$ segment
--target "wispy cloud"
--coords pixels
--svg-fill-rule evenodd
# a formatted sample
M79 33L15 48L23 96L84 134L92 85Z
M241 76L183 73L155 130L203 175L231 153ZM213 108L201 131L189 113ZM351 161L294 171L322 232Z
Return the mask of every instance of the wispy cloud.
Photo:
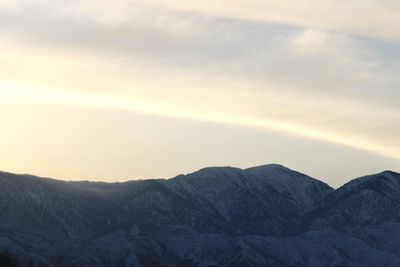
M400 3L395 0L386 0L382 1L374 0L367 0L363 1L355 0L344 1L326 0L322 1L318 0L301 0L294 3L289 0L278 1L270 0L228 0L217 0L210 4L203 1L165 0L156 0L153 2L159 2L171 7L183 10L192 10L217 16L223 16L280 23L292 25L322 29L372 37L381 39L398 40L400 37L399 20L398 14L400 10Z
M105 108L121 108L147 113L216 122L268 128L359 148L400 159L400 144L397 137L400 133L400 110L397 105L400 98L400 64L397 59L400 55L398 19L399 4L395 1L300 1L293 5L287 1L215 1L211 4L198 1L112 1L55 1L38 1L18 1L0 6L0 47L4 53L1 57L0 93L7 102L11 99L21 101L21 95L29 101L101 106Z

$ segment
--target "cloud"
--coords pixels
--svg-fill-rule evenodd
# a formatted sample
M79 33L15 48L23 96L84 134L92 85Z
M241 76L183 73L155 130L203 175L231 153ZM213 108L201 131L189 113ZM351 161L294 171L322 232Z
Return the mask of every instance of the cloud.
M272 129L364 149L399 159L400 155L398 138L400 113L398 106L400 79L398 75L400 68L396 55L400 55L400 49L397 43L386 39L395 40L396 29L387 25L388 21L397 21L387 7L373 1L355 2L322 1L332 8L330 12L317 1L302 1L294 6L284 1L238 1L228 4L224 1L217 1L207 5L193 1L164 1L158 2L120 1L111 3L107 1L41 1L20 1L6 7L0 6L0 46L2 50L0 70L1 92L3 99L21 100L21 95L34 102L100 106L104 108L119 108L146 113ZM357 20L369 18L372 25L364 25ZM397 8L396 2L391 2L393 11ZM352 12L354 17L350 18L347 12Z
M210 16L259 21L326 30L365 36L378 39L399 40L400 30L396 25L400 23L398 15L400 8L400 3L395 0L366 0L362 1L358 0L339 1L331 0L298 0L295 5L289 0L276 1L272 0L217 0L210 3L198 0L189 1L183 0L121 0L110 2L105 0L95 1L86 0L70 1L58 1L56 5L52 1L44 0L10 0L1 5L8 7L22 7L31 5L57 6L52 10L62 15L73 16L79 18L89 18L105 25L114 25L126 22L132 13L140 14L144 8L161 9L171 9L183 12L189 11Z
M375 92L374 97L383 95L376 88L384 88L396 95L398 84L396 72L400 65L394 59L381 54L389 45L383 41L374 47L372 43L347 34L323 31L310 28L289 27L275 24L256 23L252 21L232 20L202 16L198 14L186 13L164 10L143 9L142 15L134 17L124 24L102 31L104 39L115 40L111 43L103 43L96 32L88 31L81 35L90 37L83 45L94 44L108 52L113 51L119 53L127 59L133 58L136 62L140 60L168 68L189 69L200 72L204 69L208 70L208 74L239 77L264 84L270 81L279 82L275 87L298 87L325 93L344 92L362 98L368 89L367 95ZM304 43L305 37L310 39L310 35L320 39L318 44ZM301 52L298 46L299 38L303 38L303 47ZM313 79L316 75L320 79Z
M190 10L218 16L223 16L280 23L347 33L367 36L380 39L400 40L400 29L395 26L399 24L400 3L395 0L387 0L383 1L375 0L366 0L362 1L356 0L343 1L327 0L322 1L318 0L302 0L298 1L294 4L289 0L278 1L270 0L219 0L208 3L201 1L169 0L160 0L156 2L162 3L172 8L183 10Z

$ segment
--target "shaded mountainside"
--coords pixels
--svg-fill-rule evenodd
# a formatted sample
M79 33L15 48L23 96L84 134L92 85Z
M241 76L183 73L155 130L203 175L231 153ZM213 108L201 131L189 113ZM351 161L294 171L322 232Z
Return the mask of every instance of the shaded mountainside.
M400 266L400 175L390 171L353 180L336 190L322 182L280 165L273 164L246 169L227 167L205 168L194 173L169 179L134 181L122 183L68 182L30 176L0 173L0 251L5 255L14 256L18 266L89 266L111 267L128 266L352 266Z

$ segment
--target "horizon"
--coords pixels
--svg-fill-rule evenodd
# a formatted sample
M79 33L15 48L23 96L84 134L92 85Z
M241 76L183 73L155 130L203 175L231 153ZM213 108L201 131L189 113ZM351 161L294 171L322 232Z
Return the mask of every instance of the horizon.
M367 0L361 4L356 1L339 2L332 0L301 0L294 7L290 1L256 0L219 0L206 4L200 1L164 0L144 0L90 1L11 0L0 4L0 124L2 128L0 143L0 168L15 173L31 173L46 177L79 180L86 179L111 182L173 176L179 173L188 173L206 166L235 166L242 168L276 162L321 180L335 188L354 178L384 170L400 171L400 90L400 30L394 26L400 24L400 2Z
M248 167L246 168L241 168L233 166L211 166L205 167L185 173L179 173L173 176L169 177L158 177L142 178L138 178L123 180L114 180L116 181L106 179L104 180L78 179L65 179L54 177L41 176L39 175L28 173L17 173L1 170L0 169L0 173L21 176L27 176L35 178L44 179L48 179L58 181L77 183L84 182L92 183L113 184L126 183L138 181L161 180L169 180L174 179L180 176L185 176L193 174L209 169L233 169L237 170L244 171L255 168L275 166L282 167L290 171L294 172L299 173L308 177L324 183L335 190L339 189L340 187L345 186L348 182L370 176L375 175L383 174L388 172L398 174L400 175L400 173L392 170L384 170L374 173L365 174L357 177L353 177L346 181L342 184L338 185L332 185L320 178L311 176L301 171L282 165L278 163L269 163L271 164L266 164Z

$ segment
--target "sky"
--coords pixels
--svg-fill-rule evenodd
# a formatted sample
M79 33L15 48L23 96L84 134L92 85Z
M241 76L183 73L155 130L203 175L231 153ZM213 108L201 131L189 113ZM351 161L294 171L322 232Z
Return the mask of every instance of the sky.
M44 0L7 0L0 3L0 170L71 180L122 181L141 178L166 178L210 166L234 166L243 168L271 163L279 163L310 175L337 187L353 178L389 169L400 172L400 19L400 2L395 0L299 0L295 2L286 0L216 0L211 2L190 0L97 0L56 1Z

